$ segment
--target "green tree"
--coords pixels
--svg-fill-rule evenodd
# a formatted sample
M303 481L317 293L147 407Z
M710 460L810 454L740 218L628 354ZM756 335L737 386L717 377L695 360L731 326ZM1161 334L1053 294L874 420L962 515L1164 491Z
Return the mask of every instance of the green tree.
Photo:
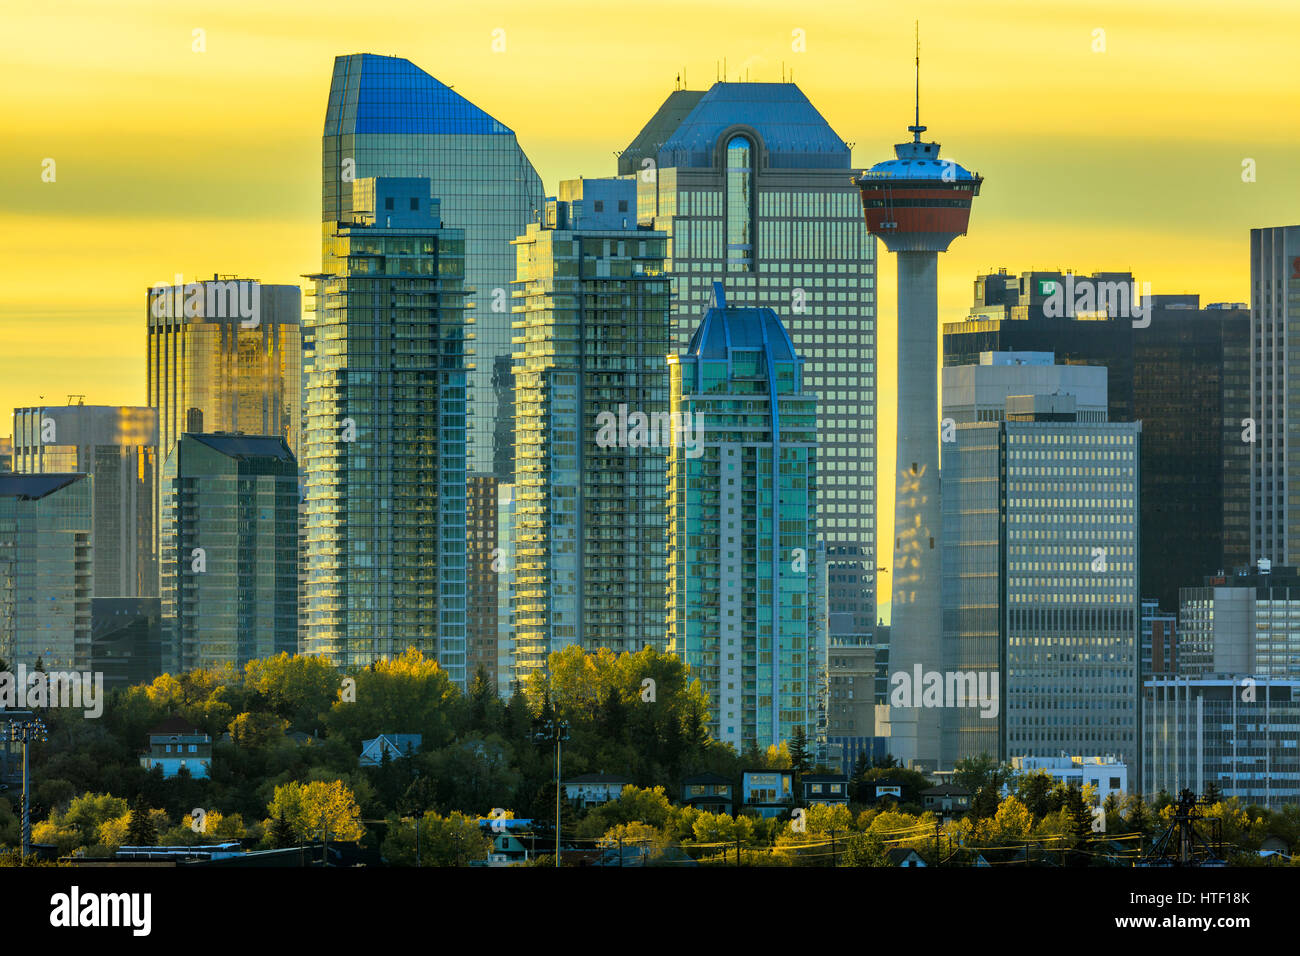
M157 826L152 818L149 807L144 802L143 797L138 797L130 812L130 816L127 824L126 837L127 845L134 846L153 846L157 844L158 836Z
M267 811L270 818L284 817L296 839L305 841L320 837L327 843L331 840L354 842L360 840L365 833L360 821L360 811L354 792L339 780L330 782L314 781L304 784L294 781L276 787Z

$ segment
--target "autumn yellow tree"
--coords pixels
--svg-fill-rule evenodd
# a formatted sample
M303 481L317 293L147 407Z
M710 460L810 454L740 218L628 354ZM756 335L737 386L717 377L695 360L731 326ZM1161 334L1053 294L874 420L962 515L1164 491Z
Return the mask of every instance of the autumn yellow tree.
M327 842L333 840L352 842L359 841L365 832L360 822L360 810L352 790L337 781L312 781L302 785L296 781L277 786L268 808L268 828L272 821L282 816L297 838L307 840L320 836Z

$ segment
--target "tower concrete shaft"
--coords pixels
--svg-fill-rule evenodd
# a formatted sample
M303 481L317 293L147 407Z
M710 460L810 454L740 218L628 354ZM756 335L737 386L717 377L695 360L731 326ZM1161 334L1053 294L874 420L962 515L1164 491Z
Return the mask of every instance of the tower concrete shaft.
M897 310L898 318L896 470L890 670L892 691L896 685L891 675L904 674L911 693L906 698L912 706L898 707L890 700L891 752L903 763L933 764L937 760L940 731L939 709L922 707L922 687L917 675L937 670L941 661L939 590L941 575L938 427L936 377L938 364L937 295L937 251L901 251L897 253Z

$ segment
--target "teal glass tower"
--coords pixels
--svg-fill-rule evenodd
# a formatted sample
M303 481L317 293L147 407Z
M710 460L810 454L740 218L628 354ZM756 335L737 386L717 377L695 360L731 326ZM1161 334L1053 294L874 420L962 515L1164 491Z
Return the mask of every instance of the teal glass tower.
M225 433L182 433L162 467L160 581L163 626L162 664L172 674L200 667L243 666L248 660L298 652L298 465L285 438Z
M306 382L305 504L307 565L305 649L348 669L400 654L410 645L436 660L462 688L466 677L466 394L463 230L443 228L428 178L375 178L353 183L351 221L337 223L325 244L323 273L313 277L310 320L314 351Z
M357 54L336 57L324 129L322 163L322 217L327 235L334 223L350 221L357 180L370 177L421 177L429 179L445 227L464 230L464 272L474 328L467 354L469 417L468 464L471 474L494 474L501 482L512 480L512 409L498 404L492 377L507 371L511 348L511 287L516 261L510 244L538 216L544 197L542 182L510 128L404 58Z
M812 740L818 737L824 706L821 678L827 658L824 577L818 570L817 485L817 399L804 390L804 364L776 313L768 308L728 307L721 282L716 284L709 308L682 355L669 357L672 414L703 439L695 448L682 441L671 448L669 478L669 648L689 665L710 699L710 734L740 750L753 745L763 748L790 739L797 726Z

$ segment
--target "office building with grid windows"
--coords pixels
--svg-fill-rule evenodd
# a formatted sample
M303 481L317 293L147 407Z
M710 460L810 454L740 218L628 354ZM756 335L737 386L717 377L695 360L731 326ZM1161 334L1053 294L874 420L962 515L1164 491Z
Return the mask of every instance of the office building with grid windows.
M462 689L466 681L466 380L462 230L442 228L428 178L370 178L353 183L352 222L337 224L325 244L323 273L315 276L309 302L315 352L305 387L308 416L303 469L306 475L306 652L323 655L342 668L364 666L381 657L397 657L411 646L436 660Z
M558 199L547 201L544 218L517 239L514 370L517 417L513 517L515 677L546 666L547 655L571 645L631 652L664 646L665 595L664 498L668 446L674 438L667 426L670 287L663 270L666 236L639 226L631 218L636 186L626 180L581 180L562 182Z
M817 398L806 390L803 362L773 309L728 305L721 281L685 352L670 358L672 413L702 430L702 446L673 445L669 467L669 649L685 661L709 698L710 735L737 748L776 746L801 726L811 741L826 736L829 711L824 581L817 562Z
M618 158L618 173L636 179L638 221L667 233L674 295L674 350L684 350L707 306L714 281L723 281L732 306L776 308L803 363L806 389L818 396L819 528L828 556L830 628L833 636L871 643L875 622L875 556L876 305L875 292L876 246L863 221L859 193L852 181L851 150L795 84L718 82L706 91L675 90Z
M985 752L998 758L1055 756L1060 752L1113 755L1136 767L1141 610L1137 578L1140 424L1080 420L1074 394L1008 394L1000 420L957 423L942 445L942 610L944 674L998 675L996 708L944 701L940 765ZM953 395L956 406L973 404L969 395ZM945 368L945 409L951 378ZM1104 383L1104 369L1091 371Z

